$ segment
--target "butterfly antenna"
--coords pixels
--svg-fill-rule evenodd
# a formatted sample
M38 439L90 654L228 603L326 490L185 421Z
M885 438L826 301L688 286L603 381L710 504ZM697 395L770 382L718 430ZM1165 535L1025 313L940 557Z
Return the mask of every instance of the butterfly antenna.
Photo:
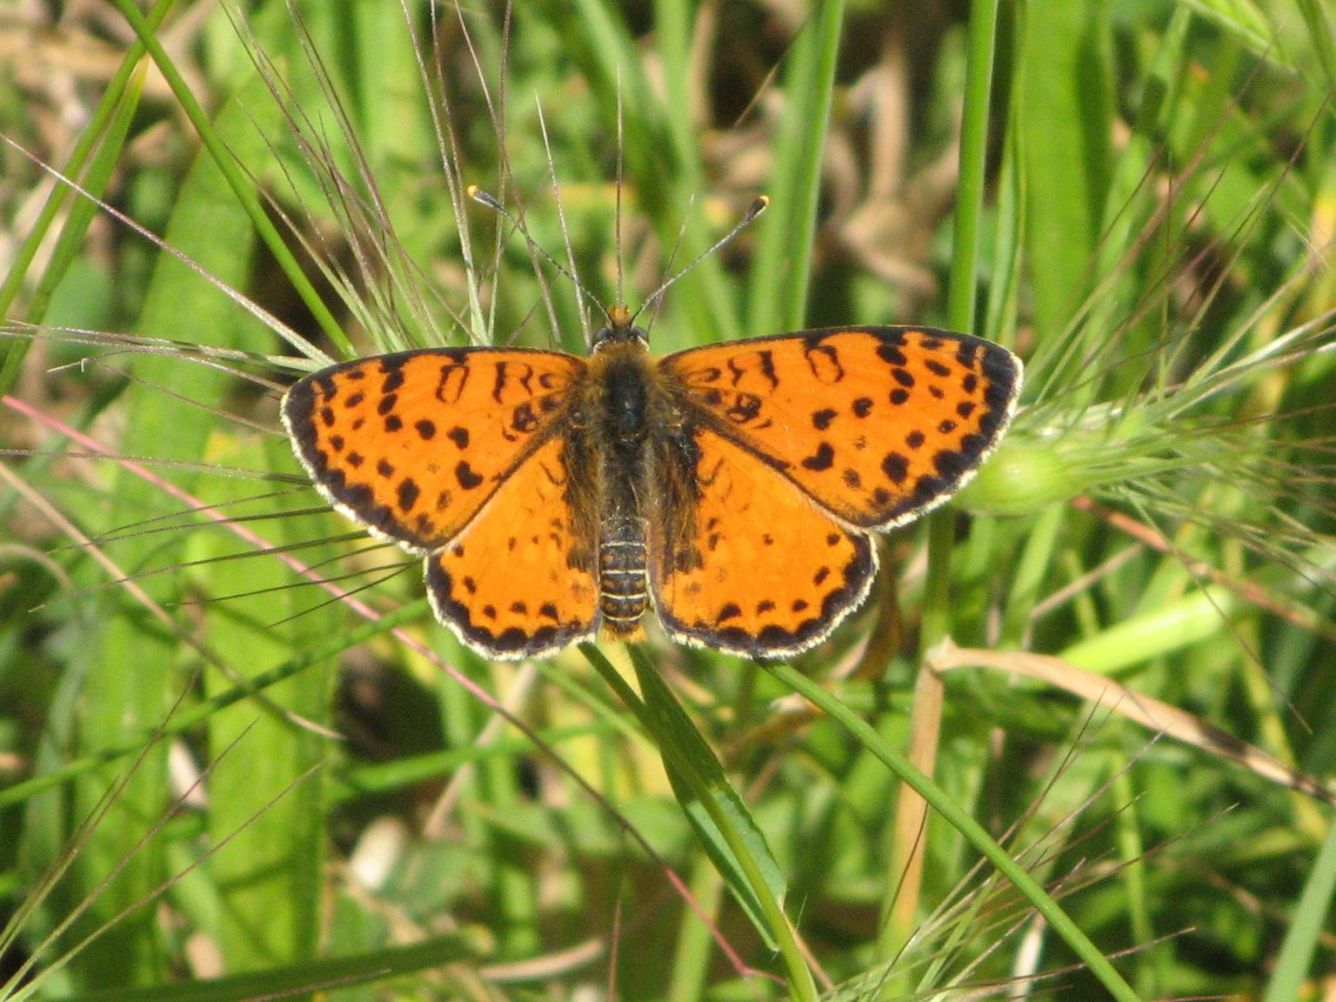
M624 152L623 114L620 64L618 64L616 96L617 100L616 171L615 211L616 283L616 306L624 305L624 278L622 232L622 209Z
M689 215L696 203L696 196L693 192L689 197L687 209L680 224L672 247L666 258L663 268L664 273L673 274L679 254L686 239L689 226ZM647 335L651 333L663 304L663 297L660 296L644 325Z
M562 236L569 272L573 277L577 270L573 245L570 238L562 195L545 119L540 98L535 94L536 111L548 165L548 172L551 183L554 201ZM577 308L584 342L586 346L592 346L593 340L584 299L588 294L577 280L576 287ZM594 296L589 298L602 305ZM553 314L554 330L556 318Z
M754 200L742 217L730 231L698 255L660 285L658 289L645 300L630 318L630 324L648 307L658 302L670 287L692 270L703 260L730 242L747 226L768 207L770 200L767 195L759 195Z
M534 239L523 222L510 212L492 195L475 184L469 184L464 191L467 197L497 213L522 234L530 248L546 260L559 272L568 278L580 292L596 305L604 315L610 325L614 323L608 309L602 305L601 300L586 287L569 267L556 258Z

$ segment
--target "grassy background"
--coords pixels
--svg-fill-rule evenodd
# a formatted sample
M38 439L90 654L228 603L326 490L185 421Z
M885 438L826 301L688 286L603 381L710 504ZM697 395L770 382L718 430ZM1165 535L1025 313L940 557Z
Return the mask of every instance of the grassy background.
M330 998L641 998L924 997L959 986L1070 997L1320 997L1336 934L1328 910L1336 859L1329 806L1225 758L1242 741L1318 780L1333 773L1332 404L1336 145L1334 25L1319 4L1154 3L820 5L535 3L503 13L374 3L248 5L240 22L183 0L144 35L165 46L150 69L118 4L89 5L56 24L16 18L0 79L6 269L0 520L0 998L254 998L323 987ZM1026 408L1003 450L958 507L885 540L883 584L867 610L787 672L651 641L634 658L586 648L538 665L485 665L430 621L416 565L327 512L299 473L276 421L278 394L313 357L476 340L582 348L585 319L572 284L536 261L504 222L461 197L471 181L497 194L604 301L616 297L619 259L633 307L767 191L774 205L744 236L674 286L652 328L656 351L810 325L909 322L968 328L1012 346L1027 360ZM1221 730L1196 748L1131 719L1154 699ZM958 818L921 824L896 750L908 747ZM981 859L986 830L1041 884L1022 893ZM309 582L307 567L383 615L374 624ZM1140 694L1091 711L1102 679ZM972 654L931 659L924 656L945 635ZM76 198L19 148L79 181ZM1061 913L1114 965L1101 972ZM123 219L160 234L178 256L163 254ZM806 685L821 714L788 694Z

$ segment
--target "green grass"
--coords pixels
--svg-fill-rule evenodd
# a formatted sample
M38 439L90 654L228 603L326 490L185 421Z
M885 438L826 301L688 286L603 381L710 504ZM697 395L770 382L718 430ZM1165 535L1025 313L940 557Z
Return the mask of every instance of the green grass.
M910 7L822 3L800 22L758 5L526 3L509 24L488 5L438 11L372 2L249 5L239 21L180 0L145 13L150 70L119 1L83 34L67 23L30 51L64 55L49 72L0 65L5 261L0 443L0 998L243 999L321 990L330 999L566 997L589 990L629 999L940 998L983 987L1075 998L1316 998L1332 960L1333 832L1325 784L1336 760L1332 421L1336 331L1335 25L1321 5L1138 2ZM1003 448L956 505L886 539L875 599L826 645L780 667L650 641L631 652L589 645L536 665L487 665L430 619L418 565L327 511L294 462L276 417L282 386L330 357L473 340L580 349L602 315L498 217L465 197L469 182L494 193L600 300L639 303L768 192L773 206L737 240L674 284L653 320L656 351L812 325L907 322L972 330L1011 346L1027 361L1024 408ZM333 599L302 567L366 605ZM56 183L20 146L81 189ZM162 234L166 254L128 222Z

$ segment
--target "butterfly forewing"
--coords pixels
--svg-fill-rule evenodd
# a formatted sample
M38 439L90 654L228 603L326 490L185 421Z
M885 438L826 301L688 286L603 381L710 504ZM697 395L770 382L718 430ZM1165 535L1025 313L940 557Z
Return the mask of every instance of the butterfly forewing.
M943 502L963 484L995 444L1010 419L1020 382L1021 364L1008 350L975 337L919 328L869 327L819 330L686 350L661 359L661 369L681 384L690 402L711 416L717 428L801 488L821 506L853 526L885 529L902 524Z
M436 549L459 533L501 484L548 433L586 367L582 359L551 351L475 349L416 350L343 363L309 375L291 387L283 402L282 415L297 452L317 486L337 506L381 534L421 552Z

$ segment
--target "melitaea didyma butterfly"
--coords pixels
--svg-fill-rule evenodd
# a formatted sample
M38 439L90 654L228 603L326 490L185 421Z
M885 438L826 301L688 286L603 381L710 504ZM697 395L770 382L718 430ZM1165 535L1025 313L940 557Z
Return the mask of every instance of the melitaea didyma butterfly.
M626 309L616 308L587 358L552 351L474 347L415 350L350 361L310 374L287 391L281 411L296 452L319 490L341 511L425 559L427 590L437 617L477 651L491 658L542 656L598 634L632 639L651 605L672 640L750 656L782 657L821 642L867 595L878 565L870 532L898 527L937 507L967 482L1001 437L1014 410L1023 370L1012 352L972 336L916 327L842 327L736 341L654 357Z

